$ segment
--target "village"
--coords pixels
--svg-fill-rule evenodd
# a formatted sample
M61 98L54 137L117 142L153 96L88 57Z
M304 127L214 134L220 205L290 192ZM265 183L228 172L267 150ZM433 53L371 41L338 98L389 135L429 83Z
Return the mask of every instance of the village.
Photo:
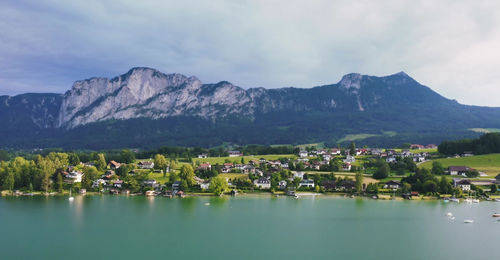
M487 200L496 199L497 187L500 182L500 173L493 178L468 166L452 165L445 168L433 159L437 156L436 145L413 145L405 149L356 148L352 145L346 148L322 148L308 147L301 149L295 154L271 155L246 155L236 150L229 150L226 157L209 157L207 153L201 153L189 161L171 160L160 154L148 159L134 159L128 163L111 160L105 164L102 157L99 161L82 162L68 166L51 177L44 193L54 195L70 191L82 194L112 194L174 197L216 195L229 195L263 193L297 197L303 194L335 194L347 196L364 196L376 199L445 199L468 198L472 192L475 196ZM32 190L14 190L12 195L30 195L35 194ZM475 156L466 152L465 154L454 156L460 158ZM431 162L432 168L420 167Z

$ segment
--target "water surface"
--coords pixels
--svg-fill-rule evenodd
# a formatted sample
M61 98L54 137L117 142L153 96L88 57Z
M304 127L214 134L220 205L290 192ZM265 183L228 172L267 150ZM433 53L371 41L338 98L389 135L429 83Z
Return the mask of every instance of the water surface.
M492 213L500 211L500 203L486 202L475 204L414 201L377 201L366 199L350 199L322 196L303 198L296 200L286 197L277 198L265 196L226 198L198 197L178 199L114 196L77 196L72 203L63 197L0 197L0 249L1 259L151 259L161 257L168 259L180 258L189 259L421 259L497 259L500 242L500 223L491 217ZM474 224L464 224L463 219L474 219ZM445 215L452 211L456 220L451 220Z

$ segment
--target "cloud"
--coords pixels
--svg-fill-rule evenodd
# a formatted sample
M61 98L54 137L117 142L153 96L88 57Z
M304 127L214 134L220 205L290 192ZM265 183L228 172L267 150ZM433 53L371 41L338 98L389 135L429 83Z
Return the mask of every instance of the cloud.
M75 80L97 76L111 77L125 72L134 66L150 66L167 73L174 72L197 76L204 82L227 80L246 88L260 86L270 88L289 86L307 87L338 82L343 74L354 72L373 75L387 75L403 70L420 82L449 98L468 104L499 106L500 76L496 71L500 61L500 29L500 3L496 1L465 2L451 1L402 1L398 0L378 1L231 1L227 0L201 1L89 1L1 1L0 6L0 94L15 94L25 92L65 92Z

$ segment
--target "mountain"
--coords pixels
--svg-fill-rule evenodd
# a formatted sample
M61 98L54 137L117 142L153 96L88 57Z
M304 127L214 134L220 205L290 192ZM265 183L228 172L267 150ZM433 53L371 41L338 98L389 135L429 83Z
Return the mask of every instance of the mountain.
M225 81L214 84L203 84L199 79L178 74L165 74L150 68L133 68L125 74L112 78L93 78L75 82L72 88L64 94L25 94L12 97L0 96L0 120L5 124L0 130L0 145L8 147L55 147L96 149L130 147L152 147L161 145L216 146L224 143L237 144L292 144L322 142L333 145L355 139L358 143L382 146L398 145L406 142L437 143L444 139L452 139L477 136L470 128L500 128L500 108L495 108L463 105L445 98L419 83L403 72L383 77L368 76L354 73L343 76L339 83L305 89L292 87L277 89L251 88L246 90Z

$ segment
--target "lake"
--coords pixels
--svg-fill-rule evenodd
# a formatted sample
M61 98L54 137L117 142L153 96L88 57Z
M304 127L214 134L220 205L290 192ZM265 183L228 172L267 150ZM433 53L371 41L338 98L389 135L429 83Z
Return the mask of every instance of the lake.
M348 199L331 196L301 197L297 200L287 197L277 198L263 195L220 198L210 197L193 197L180 199L116 196L105 195L101 196L78 196L71 202L65 197L0 197L0 259L152 259L160 257L170 259L348 259L497 259L500 242L500 223L490 215L500 211L500 203L482 202L478 204L446 203L439 201L378 201L367 199ZM452 221L445 215L451 211L456 219ZM474 219L474 224L464 224L463 219Z

